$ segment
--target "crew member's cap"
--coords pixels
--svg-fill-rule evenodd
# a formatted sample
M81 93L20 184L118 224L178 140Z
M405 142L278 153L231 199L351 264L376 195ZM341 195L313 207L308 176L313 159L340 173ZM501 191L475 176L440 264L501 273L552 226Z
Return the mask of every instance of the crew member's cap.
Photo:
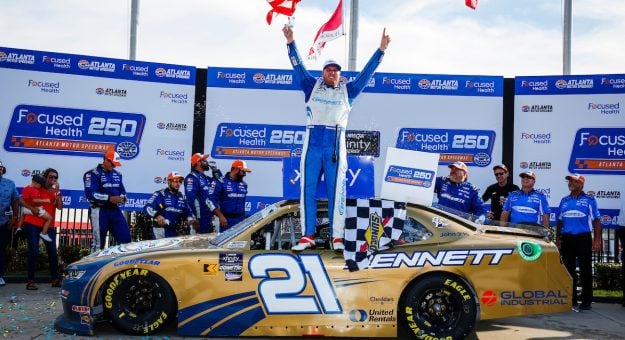
M505 165L503 164L498 164L500 165L496 165L493 167L493 171L494 171L498 169L504 170L505 172L509 172L509 171Z
M564 178L567 180L573 180L581 182L583 185L585 182L585 177L581 175L575 174L573 175L569 175Z
M206 154L196 153L192 155L191 160L191 166L193 167L197 166L195 165L202 160L207 159L209 156L209 154Z
M340 71L341 71L341 67L339 63L336 61L332 59L329 59L325 61L323 65L323 69L324 69L328 66L334 66Z
M169 181L178 178L184 179L184 175L183 177L178 171L171 171L167 176L167 180Z
M113 150L110 150L106 152L104 158L112 162L114 166L121 166L120 157L118 153Z
M45 186L46 184L46 180L43 176L39 174L36 174L32 176L32 181L41 185L41 186Z
M247 167L246 162L242 160L237 160L233 161L231 168L236 168L241 169L246 172L252 172L252 170L251 169Z
M531 178L535 180L536 178L536 174L532 171L525 171L521 173L520 172L519 177L524 178L522 177L527 177Z
M449 168L456 168L465 171L468 175L468 168L465 163L460 161L457 161L453 163L448 165Z

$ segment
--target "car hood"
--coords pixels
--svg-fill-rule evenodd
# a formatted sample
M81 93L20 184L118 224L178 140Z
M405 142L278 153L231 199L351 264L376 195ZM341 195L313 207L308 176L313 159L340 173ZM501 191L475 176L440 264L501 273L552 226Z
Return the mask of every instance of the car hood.
M142 241L119 245L112 246L100 251L96 252L85 257L77 262L90 262L97 261L129 255L139 254L165 250L192 249L203 249L216 248L208 242L218 235L214 233L212 234L193 235Z

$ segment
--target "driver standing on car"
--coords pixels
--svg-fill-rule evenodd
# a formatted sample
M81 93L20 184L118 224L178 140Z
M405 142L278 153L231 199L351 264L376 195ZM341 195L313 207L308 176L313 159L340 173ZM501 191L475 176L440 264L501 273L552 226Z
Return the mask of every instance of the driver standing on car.
M305 230L302 237L292 250L299 251L315 246L314 236L316 227L317 211L316 192L322 173L325 177L328 196L328 214L332 231L332 249L343 250L346 190L347 155L345 144L345 133L353 100L362 92L380 63L391 39L384 29L379 47L355 79L347 83L341 83L341 67L335 60L328 60L323 64L322 78L318 80L307 71L297 50L292 28L285 24L282 30L287 42L288 55L294 70L294 82L304 91L306 106L306 132L300 166L301 176L301 219Z

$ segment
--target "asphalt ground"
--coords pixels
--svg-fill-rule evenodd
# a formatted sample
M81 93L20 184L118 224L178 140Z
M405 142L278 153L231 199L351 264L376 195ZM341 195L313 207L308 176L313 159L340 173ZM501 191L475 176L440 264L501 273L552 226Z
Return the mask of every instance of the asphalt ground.
M557 314L539 315L482 321L476 325L476 331L467 339L504 339L508 340L519 339L625 339L625 307L616 303L593 303L590 311L573 311ZM130 338L141 339L184 339L176 335L174 325L152 337L128 336L120 333L107 323L98 323L95 337L83 337L59 333L53 327L54 319L63 312L60 297L60 288L52 288L49 283L39 285L39 291L26 291L24 283L10 283L0 289L0 338L15 339L126 339Z

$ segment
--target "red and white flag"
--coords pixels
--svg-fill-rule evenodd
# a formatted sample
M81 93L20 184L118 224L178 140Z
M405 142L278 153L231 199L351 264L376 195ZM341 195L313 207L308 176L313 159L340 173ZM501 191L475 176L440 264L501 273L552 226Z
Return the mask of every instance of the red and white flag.
M343 19L342 0L339 0L338 6L334 12L329 20L320 27L315 38L312 46L309 51L308 56L309 59L314 59L321 54L321 50L325 47L325 43L341 37L344 33Z
M475 10L476 9L478 4L478 0L465 0L465 2L466 6L470 7L470 8Z
M281 14L291 17L295 13L297 3L302 0L266 0L272 8L267 14L266 19L268 25L270 25L274 16L274 15Z

